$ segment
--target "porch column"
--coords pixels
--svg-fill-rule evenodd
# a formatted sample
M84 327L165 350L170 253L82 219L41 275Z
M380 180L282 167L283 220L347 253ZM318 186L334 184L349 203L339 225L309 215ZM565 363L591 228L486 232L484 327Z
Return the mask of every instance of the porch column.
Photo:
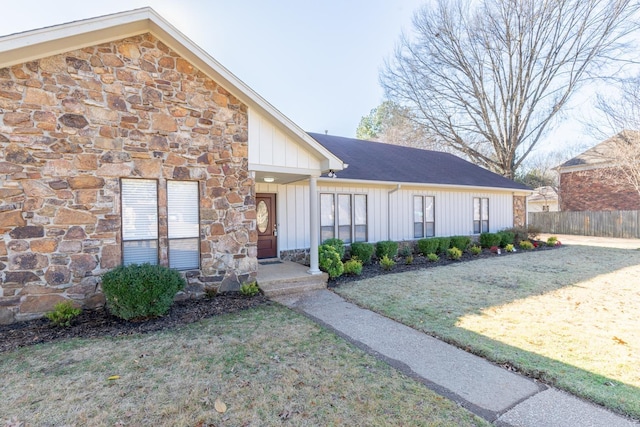
M317 183L317 176L312 175L309 180L310 208L310 268L307 273L314 275L317 274L321 274L319 267L319 263L318 248L319 244L318 240L319 226L319 211L318 206Z

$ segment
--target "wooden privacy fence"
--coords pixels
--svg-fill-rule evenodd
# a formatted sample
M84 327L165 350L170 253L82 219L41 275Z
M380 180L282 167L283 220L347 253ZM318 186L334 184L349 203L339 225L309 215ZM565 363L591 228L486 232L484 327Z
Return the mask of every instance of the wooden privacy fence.
M640 211L635 210L633 211L584 211L572 212L568 211L560 212L541 212L529 213L529 224L538 227L542 232L547 233L606 237L631 238L640 238Z

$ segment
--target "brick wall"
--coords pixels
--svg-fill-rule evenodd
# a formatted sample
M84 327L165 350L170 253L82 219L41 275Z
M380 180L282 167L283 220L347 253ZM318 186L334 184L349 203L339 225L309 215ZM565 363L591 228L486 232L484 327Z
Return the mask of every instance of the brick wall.
M190 284L182 297L203 294L205 287L235 290L241 282L255 278L257 266L256 247L254 183L247 170L247 107L150 34L61 54L0 70L0 232L0 323L36 317L51 309L56 302L69 299L86 308L98 307L105 302L100 291L99 275L122 262L121 243L120 177L158 179L160 264L167 264L166 182L170 179L199 181L200 207L201 269L185 273Z
M626 185L621 185L619 180L610 179L600 171L589 171L567 172L560 174L560 186L559 191L560 207L562 211L596 211L619 210L640 210L640 197L633 187Z

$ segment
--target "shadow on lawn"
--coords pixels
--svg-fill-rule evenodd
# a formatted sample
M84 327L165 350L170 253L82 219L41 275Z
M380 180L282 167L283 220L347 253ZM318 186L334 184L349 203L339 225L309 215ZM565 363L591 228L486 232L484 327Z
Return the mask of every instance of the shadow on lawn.
M368 279L364 280L350 278L336 283L336 292L360 305L371 309L511 369L593 401L625 415L640 419L640 388L584 369L563 361L544 356L459 326L460 319L473 316L482 316L485 311L519 302L531 297L543 297L555 291L573 287L580 288L582 282L640 264L640 252L633 250L585 247L564 247L556 250L487 257L474 261L451 263L446 266L408 271L404 274L376 275L375 271L381 271L380 266L370 266ZM562 300L556 308L563 309ZM497 322L496 329L504 326ZM619 363L614 359L606 363ZM544 310L544 305L535 309Z

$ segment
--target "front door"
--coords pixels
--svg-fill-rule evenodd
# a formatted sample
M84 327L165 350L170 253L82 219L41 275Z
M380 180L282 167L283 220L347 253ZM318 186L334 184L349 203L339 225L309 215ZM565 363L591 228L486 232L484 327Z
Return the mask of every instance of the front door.
M277 227L275 202L276 200L276 194L258 193L256 197L257 227L258 237L257 256L259 259L264 258L272 258L277 256Z

